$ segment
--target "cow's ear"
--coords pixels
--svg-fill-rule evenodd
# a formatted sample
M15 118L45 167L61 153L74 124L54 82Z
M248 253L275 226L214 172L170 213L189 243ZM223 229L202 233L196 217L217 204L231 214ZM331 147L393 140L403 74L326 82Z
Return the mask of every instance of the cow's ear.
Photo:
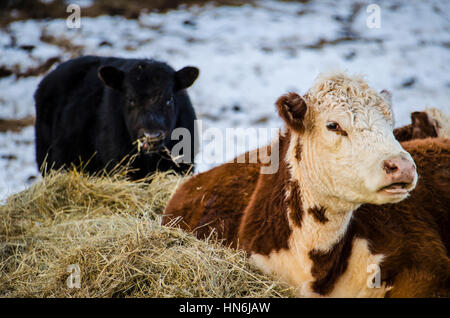
M105 85L112 88L117 90L121 90L123 86L123 81L125 76L124 72L112 66L103 66L98 69L98 74L99 78L103 81Z
M176 91L184 89L190 87L194 82L197 78L199 74L199 69L195 67L188 66L183 68L175 73L175 89Z
M297 132L302 133L304 130L304 120L307 110L307 105L304 99L299 95L295 93L291 92L282 96L278 99L276 103L278 112L280 116L289 127Z
M429 118L427 112L411 112L412 128L412 139L420 138L433 137L437 137L437 131L436 126Z
M411 113L411 120L413 125L416 126L426 126L431 125L429 121L429 120L428 116L426 112L421 112L417 111Z

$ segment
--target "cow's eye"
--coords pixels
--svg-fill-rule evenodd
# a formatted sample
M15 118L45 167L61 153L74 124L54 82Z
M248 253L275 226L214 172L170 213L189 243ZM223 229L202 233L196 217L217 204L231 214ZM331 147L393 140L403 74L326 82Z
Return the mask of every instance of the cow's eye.
M167 100L166 105L169 106L173 103L173 96L171 97Z
M129 98L128 101L128 103L130 107L134 107L136 104L136 103L135 99L131 98Z
M332 131L339 134L346 136L347 134L340 126L337 122L331 121L326 124L326 128L330 131Z
M333 131L341 130L340 129L340 127L338 123L334 122L328 122L326 126L328 130Z

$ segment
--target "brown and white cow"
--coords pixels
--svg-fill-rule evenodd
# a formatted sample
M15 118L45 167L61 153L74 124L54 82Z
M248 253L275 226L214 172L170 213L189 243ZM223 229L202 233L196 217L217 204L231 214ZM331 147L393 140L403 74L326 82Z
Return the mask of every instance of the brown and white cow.
M351 78L342 73L321 76L303 98L293 92L283 96L277 101L278 112L287 126L278 140L268 148L279 147L279 168L275 174L260 174L261 164L228 163L192 177L179 188L166 208L163 224L177 224L203 238L214 230L224 243L247 251L254 263L265 272L273 274L296 287L299 296L364 297L383 297L389 291L394 296L431 296L449 289L450 259L442 237L447 231L445 224L449 225L450 183L450 141L441 139L425 139L407 142L403 146L413 154L421 177L416 190L407 198L417 183L416 166L411 156L393 136L393 114L387 98L371 89L361 78ZM380 284L372 285L372 280L377 278L376 273L380 273Z

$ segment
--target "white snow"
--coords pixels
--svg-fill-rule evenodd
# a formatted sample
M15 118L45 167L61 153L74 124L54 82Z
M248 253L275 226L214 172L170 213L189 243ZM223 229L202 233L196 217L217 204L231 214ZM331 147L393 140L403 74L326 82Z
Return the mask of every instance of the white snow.
M41 64L51 57L58 56L65 60L71 57L70 52L54 44L41 42L41 33L68 40L73 45L84 46L83 54L110 55L125 57L147 57L166 61L177 69L191 64L200 68L200 77L188 92L205 129L212 126L222 129L229 127L278 127L282 124L274 112L274 102L282 94L288 91L305 92L320 72L340 69L353 74L364 74L369 83L378 90L388 89L392 92L394 109L398 126L409 123L409 112L429 106L437 107L450 112L450 1L399 1L394 4L390 1L363 2L351 25L343 22L351 15L355 1L338 1L313 1L308 3L263 1L239 7L194 7L175 10L165 13L144 13L136 20L105 16L90 18L82 17L80 29L68 29L65 20L15 22L0 32L0 65L18 68L22 71ZM30 184L29 178L38 174L34 159L33 128L29 127L19 134L7 133L0 134L0 200ZM42 77L15 78L8 77L0 79L0 118L17 118L34 114L33 93ZM376 3L380 6L381 28L369 29L366 23L369 14L365 10L370 3ZM360 40L325 45L321 48L307 48L323 39L330 41L343 37L349 31L359 36ZM20 45L35 45L31 52L20 49ZM202 163L198 167L198 172L210 168L211 164ZM234 157L235 153L227 151L226 160ZM407 80L415 83L409 87L402 86ZM11 47L14 37L16 45ZM13 155L15 159L4 159Z

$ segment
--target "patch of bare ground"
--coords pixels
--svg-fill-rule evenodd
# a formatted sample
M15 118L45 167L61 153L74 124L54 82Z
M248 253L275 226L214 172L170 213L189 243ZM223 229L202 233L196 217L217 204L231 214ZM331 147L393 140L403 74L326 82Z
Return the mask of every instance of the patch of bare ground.
M208 4L219 6L223 5L234 6L239 6L254 1L238 0L217 0L213 1L209 0L95 0L91 6L82 8L82 16L95 17L101 15L118 15L133 19L137 18L141 12L148 12L155 11L164 12L168 10L175 9L181 5L190 6L195 5L202 6ZM4 26L14 21L33 19L49 19L64 18L69 15L66 11L67 3L63 0L55 0L48 3L44 3L38 0L8 0L4 1L0 1L0 26Z
M0 66L0 78L15 75L16 78L20 78L34 76L38 76L44 74L56 63L62 62L60 57L51 57L41 64L35 67L31 67L23 71L22 72L19 65L14 65L9 68L3 65Z
M72 58L75 57L82 55L84 48L82 45L78 45L73 43L71 40L64 36L59 36L57 37L50 34L44 29L39 39L43 42L57 46L64 50L65 52L70 53Z
M342 37L339 37L335 39L329 39L331 40L320 38L317 42L307 45L305 45L306 48L315 49L320 49L326 46L333 45L337 45L346 42L358 42L375 43L380 44L384 41L382 39L374 38L362 38L350 36L346 36Z
M0 132L5 132L10 131L15 132L19 132L23 129L28 126L34 125L35 119L33 116L28 116L23 118L17 119L1 119L0 117Z

